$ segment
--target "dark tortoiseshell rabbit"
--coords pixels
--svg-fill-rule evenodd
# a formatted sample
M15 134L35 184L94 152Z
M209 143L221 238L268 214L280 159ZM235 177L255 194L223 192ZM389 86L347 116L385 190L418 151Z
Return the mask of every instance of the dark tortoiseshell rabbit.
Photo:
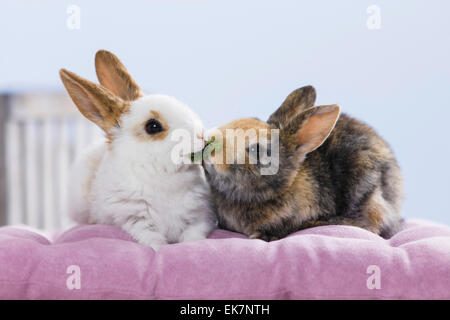
M313 87L307 86L296 90L289 95L277 111L272 114L266 123L254 118L239 119L209 131L206 136L221 139L222 148L212 153L204 162L207 178L211 187L213 201L218 215L220 227L243 233L251 237L269 241L278 239L304 228L334 224L358 226L387 238L400 229L402 220L400 216L403 188L401 173L393 153L388 144L370 127L362 122L344 114L340 114L340 106L334 105L313 107L316 95ZM279 168L277 173L272 175L262 175L260 170L263 165L258 160L252 165L250 149L259 152L265 147L248 138L245 150L235 150L234 144L227 140L226 129L242 129L238 135L249 129L279 129ZM225 155L231 151L246 158L244 164L226 164Z

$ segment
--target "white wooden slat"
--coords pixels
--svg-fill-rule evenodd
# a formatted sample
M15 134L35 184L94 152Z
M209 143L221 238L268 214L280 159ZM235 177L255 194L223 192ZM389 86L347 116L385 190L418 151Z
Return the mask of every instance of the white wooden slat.
M74 132L75 156L75 158L80 155L80 154L84 149L90 138L88 130L88 123L83 119L78 119L75 121Z
M80 116L67 95L14 95L11 104L11 111L6 127L6 135L7 187L7 222L11 224L26 223L34 227L42 227L49 231L59 230L68 226L67 200L68 192L68 175L69 165L77 155L95 140L103 136L102 131L96 126ZM69 121L77 122L74 126L69 126ZM36 125L42 123L42 130Z
M41 131L37 130L38 118L30 116L24 119L10 119L7 125L7 144L6 148L8 183L8 224L26 223L33 227L40 227L51 232L69 227L74 224L68 219L68 207L67 203L70 163L74 160L71 155L77 156L90 144L103 136L103 132L96 126L84 120L74 116L53 118L48 117L40 118L42 122L42 134L38 135ZM23 121L23 142L21 138L19 121ZM21 168L21 157L24 157L24 168ZM24 176L25 185L22 185L22 176ZM41 145L43 150L38 150ZM20 155L23 148L24 154ZM71 120L74 125L70 126Z
M58 227L56 217L55 203L54 176L55 171L53 154L54 142L54 135L52 119L46 119L43 123L43 154L42 152L43 160L43 208L44 220L43 227L49 231L56 231Z
M8 209L7 223L12 225L24 223L22 216L23 209L22 204L26 200L22 198L24 194L21 187L20 161L19 163L20 155L20 143L19 126L17 122L13 120L9 120L6 125L6 163L7 179L8 183L7 190L8 195L7 199L8 203Z
M68 216L67 194L68 190L68 181L69 159L70 154L69 133L69 120L66 118L61 118L59 125L60 133L59 131L58 152L58 160L59 190L59 201L58 210L57 210L61 227L64 227L70 224Z
M31 119L26 119L24 128L25 140L25 162L26 170L25 168L26 176L26 223L31 226L38 228L39 226L39 202L37 169L37 149L36 145L37 141L36 136L37 132L36 128L37 124L35 120Z

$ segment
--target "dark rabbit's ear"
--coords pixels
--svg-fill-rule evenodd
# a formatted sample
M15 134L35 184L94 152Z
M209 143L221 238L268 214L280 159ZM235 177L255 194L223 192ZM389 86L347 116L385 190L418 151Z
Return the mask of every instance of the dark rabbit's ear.
M105 87L124 100L133 101L137 99L143 95L141 89L133 79L121 61L113 54L105 50L101 50L96 53L95 62L96 71L99 82Z
M107 133L111 128L119 126L119 120L121 115L127 110L128 104L120 98L116 96L104 87L89 81L71 72L61 68L60 73L61 79L69 95L82 114L88 119L95 123Z
M337 105L328 105L326 106L318 106L304 111L293 119L286 128L282 129L282 133L284 141L298 150L303 154L306 154L315 150L325 141L333 129L340 115L340 107Z
M316 92L313 86L306 86L301 88L294 90L285 100L282 104L269 118L267 122L272 125L278 128L284 127L297 115L303 111L313 106L316 99Z

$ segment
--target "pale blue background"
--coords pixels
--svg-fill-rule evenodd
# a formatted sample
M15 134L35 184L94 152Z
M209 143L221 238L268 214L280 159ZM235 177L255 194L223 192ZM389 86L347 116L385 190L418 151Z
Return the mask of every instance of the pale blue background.
M94 54L100 47L116 53L147 92L171 94L185 102L198 112L208 128L238 117L255 116L265 119L292 89L308 84L316 86L319 104L339 103L345 111L373 125L393 146L404 172L406 183L405 216L425 218L450 224L449 122L450 118L450 1L292 1L104 1L1 1L0 3L0 90L4 92L26 90L41 91L63 90L56 71L62 66L94 80ZM70 31L66 26L68 4L80 5L81 11L81 29ZM368 30L366 8L373 3L381 8L381 30Z

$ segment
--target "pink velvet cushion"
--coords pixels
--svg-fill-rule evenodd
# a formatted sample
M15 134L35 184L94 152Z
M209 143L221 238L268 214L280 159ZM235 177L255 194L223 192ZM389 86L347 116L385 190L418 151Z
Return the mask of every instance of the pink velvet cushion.
M79 226L62 233L53 241L35 232L11 227L0 227L0 298L25 299L102 299L106 298L165 299L370 299L450 299L450 228L422 221L409 221L405 229L389 240L385 240L376 235L362 229L346 226L326 226L300 231L284 239L269 243L259 240L250 240L241 235L218 229L206 240L190 243L168 245L163 247L156 253L150 248L133 242L123 231L114 227L102 225Z

